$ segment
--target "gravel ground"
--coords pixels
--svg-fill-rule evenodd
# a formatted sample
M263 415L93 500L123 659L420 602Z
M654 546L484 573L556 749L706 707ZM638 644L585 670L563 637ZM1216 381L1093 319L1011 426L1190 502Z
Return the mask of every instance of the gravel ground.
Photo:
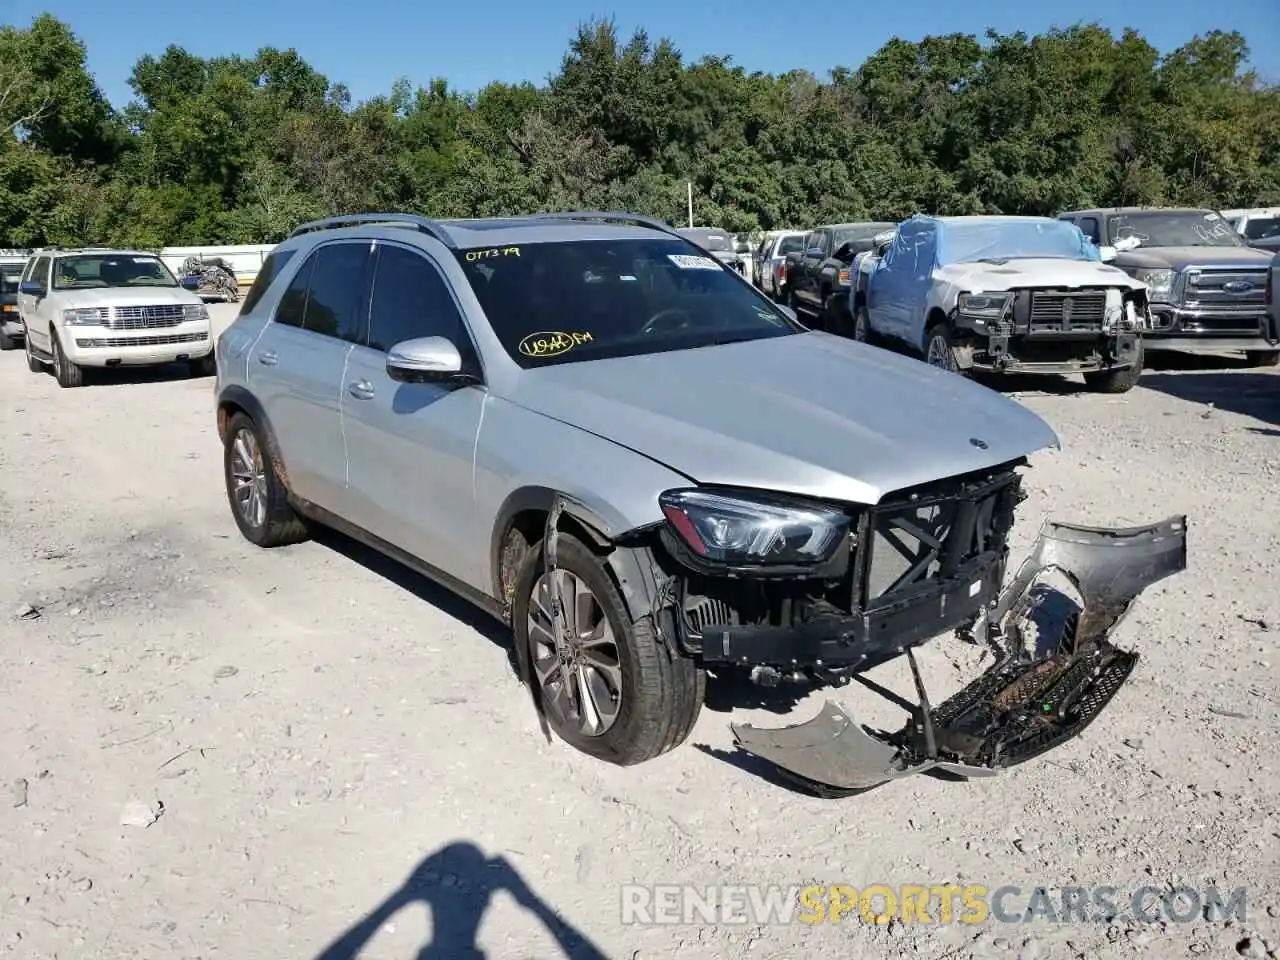
M729 716L780 726L786 703L718 684L688 745L641 768L615 769L545 740L506 659L503 633L465 605L337 536L272 552L251 548L228 516L209 381L167 371L127 375L71 392L26 371L20 351L0 357L0 556L7 558L0 610L0 783L13 797L0 802L0 949L25 958L312 958L350 931L325 957L467 956L472 943L493 957L673 957L941 957L1264 956L1280 947L1280 717L1276 706L1280 539L1280 375L1187 362L1145 374L1139 389L1118 399L1055 389L1014 394L1060 430L1065 449L1036 456L1016 537L1020 552L1045 516L1105 524L1146 523L1178 512L1189 515L1190 569L1145 593L1117 635L1144 657L1129 684L1081 739L996 779L964 783L919 777L849 800L804 798L730 762ZM624 925L621 884L954 884L982 885L1248 888L1245 921L1198 918L1189 923L867 924L851 914L838 923ZM975 665L970 650L947 638L921 657L927 680L954 687ZM825 695L806 697L790 723L813 716ZM843 689L834 698L863 705L869 694ZM901 687L906 670L890 664L884 675Z

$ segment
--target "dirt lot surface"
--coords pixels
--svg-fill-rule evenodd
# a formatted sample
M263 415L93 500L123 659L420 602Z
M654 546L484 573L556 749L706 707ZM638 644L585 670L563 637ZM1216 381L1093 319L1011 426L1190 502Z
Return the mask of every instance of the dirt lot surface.
M731 762L730 716L778 726L813 716L826 694L808 697L785 719L786 700L748 702L746 691L717 685L688 745L641 768L615 769L545 740L507 660L503 632L428 584L337 537L274 551L256 550L240 537L227 510L210 381L161 370L65 391L10 352L0 356L0 542L6 570L0 601L0 951L32 960L367 957L555 957L886 957L1261 957L1280 947L1280 721L1277 707L1280 588L1280 375L1187 362L1151 372L1125 397L1094 396L1035 380L1018 397L1058 428L1065 448L1036 456L1015 544L1020 554L1044 516L1105 524L1144 523L1182 512L1189 516L1190 569L1144 594L1117 637L1143 654L1134 677L1082 738L999 778L964 783L917 777L855 799L824 801L795 794ZM1023 887L1003 908L1021 912L1033 887L1115 886L1121 903L1137 887L1247 888L1246 920L1071 922L869 925L853 913L834 924L623 924L622 884L694 885L973 884ZM949 638L933 643L922 658L927 680L952 688L977 665L972 650ZM829 694L842 703L865 704L870 694L856 686ZM885 671L902 687L905 666Z

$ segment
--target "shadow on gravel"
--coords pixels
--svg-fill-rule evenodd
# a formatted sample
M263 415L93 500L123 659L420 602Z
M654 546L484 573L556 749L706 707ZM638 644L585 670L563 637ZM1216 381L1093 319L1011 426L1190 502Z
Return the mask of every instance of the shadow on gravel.
M708 675L704 703L705 708L715 712L731 712L736 709L748 709L765 710L779 714L787 714L812 692L813 688L804 684L784 683L771 687L754 683L746 671L732 669Z
M514 671L515 665L511 632L486 612L463 598L379 552L330 528L316 527L313 536L314 542L328 548L412 594L454 619L470 627L507 652Z
M174 363L154 366L121 367L109 368L85 368L84 373L84 381L81 389L90 389L98 387L115 387L126 385L178 382L184 381L203 382L212 382L212 376L194 376L185 363Z
M1213 405L1216 409L1251 416L1270 425L1280 425L1280 376L1270 373L1240 371L1225 373L1161 373L1144 375L1138 384L1140 388L1156 391L1198 405Z
M477 846L463 841L445 846L423 860L400 887L316 956L315 960L354 960L388 920L402 909L419 903L430 908L432 939L417 952L417 960L462 960L485 957L476 942L479 927L494 892L505 891L541 922L560 948L560 955L571 960L606 960L605 954L533 892L512 864L503 856L488 858Z

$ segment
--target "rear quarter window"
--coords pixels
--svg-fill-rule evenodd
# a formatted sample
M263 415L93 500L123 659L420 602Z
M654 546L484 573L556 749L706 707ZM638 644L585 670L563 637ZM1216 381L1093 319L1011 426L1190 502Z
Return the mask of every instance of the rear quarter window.
M276 278L295 255L297 250L287 250L285 251L274 251L268 255L249 290L242 301L240 314L244 315L252 312Z

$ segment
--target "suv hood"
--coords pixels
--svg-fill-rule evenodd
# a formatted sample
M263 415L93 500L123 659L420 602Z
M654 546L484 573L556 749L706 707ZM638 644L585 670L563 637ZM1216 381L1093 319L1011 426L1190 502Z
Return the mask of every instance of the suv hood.
M1094 261L1059 258L1016 258L1003 263L972 262L952 263L935 270L935 277L955 284L965 292L998 292L1018 288L1041 286L1050 287L1112 286L1140 290L1144 285L1113 265Z
M51 291L61 299L73 306L98 306L168 304L178 303L187 304L203 304L203 300L192 292L180 287L106 287Z
M1059 443L1049 424L1020 404L984 386L918 361L818 331L790 336L642 356L569 363L522 371L509 401L590 432L638 452L702 484L724 484L872 505L888 492L1001 463Z
M1269 265L1271 254L1249 247L1232 248L1228 247L1189 246L1180 247L1137 248L1119 253L1115 262L1124 267L1144 269L1167 268L1178 270L1191 265L1214 266L1245 266L1250 268Z

